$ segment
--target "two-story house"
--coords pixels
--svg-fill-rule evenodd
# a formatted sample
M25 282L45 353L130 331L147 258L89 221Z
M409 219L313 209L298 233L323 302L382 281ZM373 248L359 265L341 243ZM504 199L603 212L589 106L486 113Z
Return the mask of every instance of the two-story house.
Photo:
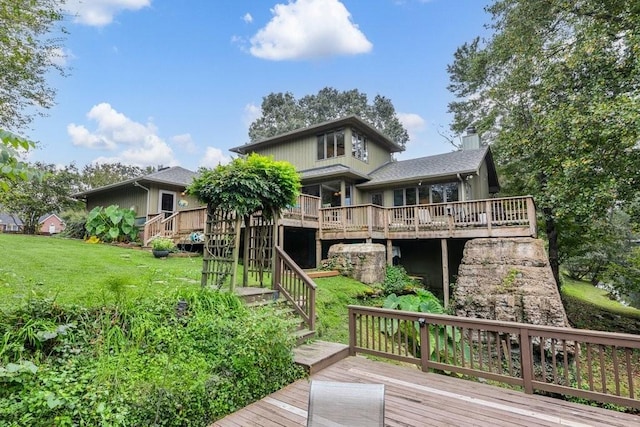
M296 167L302 178L302 194L316 197L320 205L317 226L283 220L283 247L303 267L314 267L326 254L330 245L337 242L378 242L386 245L388 262L401 263L411 274L422 277L425 284L437 288L452 281L466 240L477 237L535 235L535 210L531 198L498 199L494 197L500 188L490 147L481 145L479 135L472 130L464 137L462 150L431 156L395 162L393 155L404 150L383 134L355 116L348 116L233 148L231 151L242 155L256 153L288 161ZM295 206L289 213L290 219L297 210L304 210L305 206Z
M404 150L383 134L355 116L348 116L232 148L232 152L243 155L255 152L292 163L300 173L303 187L297 204L284 211L279 223L279 242L295 261L304 268L317 267L331 245L338 242L371 242L385 244L388 263L401 263L413 276L418 276L435 291L448 295L448 287L457 272L465 242L477 237L507 237L532 236L536 235L535 210L531 197L500 198L494 197L500 188L490 147L481 145L479 135L472 131L463 137L463 149L454 152L395 162L393 155ZM146 176L80 194L90 207L118 202L122 206L133 206L144 221L144 243L158 235L178 236L183 239L203 231L206 209L181 193L188 183L186 179L192 173L179 168L172 168Z

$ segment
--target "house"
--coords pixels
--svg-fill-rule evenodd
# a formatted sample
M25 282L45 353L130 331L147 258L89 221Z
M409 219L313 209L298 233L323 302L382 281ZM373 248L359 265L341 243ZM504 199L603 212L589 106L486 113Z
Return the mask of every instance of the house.
M367 123L355 116L347 116L236 147L230 150L240 155L256 153L293 163L302 178L302 192L297 204L285 210L278 225L278 239L282 247L298 265L304 268L317 267L333 243L380 243L386 246L387 263L400 262L412 275L421 277L424 284L448 296L449 283L454 281L466 241L474 238L536 236L535 208L532 197L496 198L500 187L490 147L482 145L478 134L471 130L463 139L462 149L454 152L395 162L393 155L404 149ZM206 208L180 193L196 174L181 168L170 168L143 177L81 193L90 209L99 205L119 204L136 210L140 224L144 224L144 243L159 235L183 238L204 230Z
M117 205L121 208L128 208L136 212L136 225L141 226L149 219L159 215L168 217L179 211L202 206L195 198L185 195L185 189L191 182L196 173L180 166L163 168L152 173L113 184L77 193L72 197L85 201L88 212L98 206L104 206Z
M50 214L46 214L39 218L39 226L40 224L39 233L42 234L46 234L51 235L59 233L65 230L65 223L57 214L52 213Z
M13 215L5 213L0 213L0 232L4 233L9 232L14 233L18 233L22 232L23 228L23 224L21 220Z

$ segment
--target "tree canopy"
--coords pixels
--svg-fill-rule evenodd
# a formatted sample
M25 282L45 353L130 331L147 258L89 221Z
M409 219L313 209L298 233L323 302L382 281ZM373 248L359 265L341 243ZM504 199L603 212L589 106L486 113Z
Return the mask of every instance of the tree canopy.
M245 158L237 158L227 165L219 165L213 169L201 169L199 175L187 189L188 193L195 196L202 201L227 211L234 211L244 217L260 210L267 216L284 208L294 203L300 191L300 178L293 165L284 161L276 161L272 158L253 153Z
M64 74L64 70L60 63L60 57L63 53L61 46L61 38L65 30L56 26L64 19L61 8L63 0L0 0L0 129L16 132L26 127L41 108L50 108L53 104L55 91L47 82L47 74L53 70Z
M325 87L315 95L308 95L297 100L292 93L272 93L263 98L261 107L262 115L249 126L249 136L252 143L273 136L327 121L341 118L350 115L355 115L368 123L395 142L403 147L409 139L408 133L398 118L391 100L381 95L376 95L372 104L369 103L367 95L355 89L341 92L333 88Z
M16 135L18 131L23 130L39 112L38 108L50 108L53 104L55 92L46 82L47 73L52 70L64 71L58 60L63 51L60 46L60 37L51 35L56 31L56 26L63 18L61 7L63 0L0 0L0 189L7 190L9 183L18 179L29 180L36 172L28 168L26 163L20 161L20 152L35 148L33 143ZM60 34L64 33L64 29L60 29Z
M41 175L27 180L19 180L9 183L7 191L0 192L0 204L3 210L18 217L23 223L25 234L33 234L37 232L39 218L48 213L56 213L65 209L77 207L80 203L69 196L77 189L77 171L72 167L67 167L58 170L55 165L38 163L31 166L35 170L40 171Z
M88 164L83 167L80 173L80 182L83 189L93 189L138 177L154 172L156 168L150 167L142 168L137 166L127 165L118 162L114 163Z
M549 241L549 258L557 280L560 261L571 254L577 240L583 237L593 221L604 216L617 204L623 205L635 198L640 180L640 91L640 4L635 0L585 0L578 2L563 0L495 0L487 9L492 18L493 35L487 40L476 39L458 48L448 69L451 81L450 90L459 98L448 106L454 114L452 130L459 132L472 123L492 143L503 181L503 188L512 194L530 194L534 196L538 210L543 214L544 228Z

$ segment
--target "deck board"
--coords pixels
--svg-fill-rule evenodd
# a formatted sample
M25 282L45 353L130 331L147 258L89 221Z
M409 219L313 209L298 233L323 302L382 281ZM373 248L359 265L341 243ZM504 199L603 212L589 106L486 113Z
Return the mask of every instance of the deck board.
M414 367L374 361L361 357L348 357L313 375L311 379L348 382L385 383L385 425L391 427L408 427L425 425L436 426L545 426L562 425L578 427L595 426L615 426L626 427L640 424L640 416L631 415L573 403L538 395L529 395L517 390L511 390L471 381L430 373L425 373ZM247 407L212 424L217 427L258 426L305 426L310 381L304 378Z

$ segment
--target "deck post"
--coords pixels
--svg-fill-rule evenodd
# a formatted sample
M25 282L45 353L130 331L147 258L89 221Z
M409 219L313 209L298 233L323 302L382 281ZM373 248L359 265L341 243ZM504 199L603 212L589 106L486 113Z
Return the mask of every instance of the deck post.
M353 309L350 306L348 310L349 322L349 356L356 356L355 346L356 348L356 315Z
M316 266L314 267L318 268L321 264L322 256L322 242L320 238L320 232L316 231L315 235L316 245Z
M529 227L531 235L534 239L537 235L537 222L535 206L533 198L530 196L526 198L527 208L527 214L529 222Z
M449 276L448 253L448 245L446 239L441 239L442 259L442 269L443 279L442 277L444 300L444 306L445 310L449 308Z
M486 200L485 204L485 208L487 219L487 223L488 233L490 237L492 233L492 228L493 216L491 202L490 200Z
M250 254L250 247L252 242L251 231L252 231L250 226L251 222L251 216L248 221L245 221L244 234L243 269L243 282L242 286L247 288L248 284L248 274ZM255 241L252 243L257 244ZM239 245L239 242L235 243Z
M528 394L533 394L533 386L532 382L533 378L532 374L533 370L532 347L528 329L524 328L521 328L520 333L520 346L521 368L521 376L522 374L524 392Z
M387 265L392 267L393 263L393 252L392 254L393 246L393 241L389 238L386 242L386 251Z

